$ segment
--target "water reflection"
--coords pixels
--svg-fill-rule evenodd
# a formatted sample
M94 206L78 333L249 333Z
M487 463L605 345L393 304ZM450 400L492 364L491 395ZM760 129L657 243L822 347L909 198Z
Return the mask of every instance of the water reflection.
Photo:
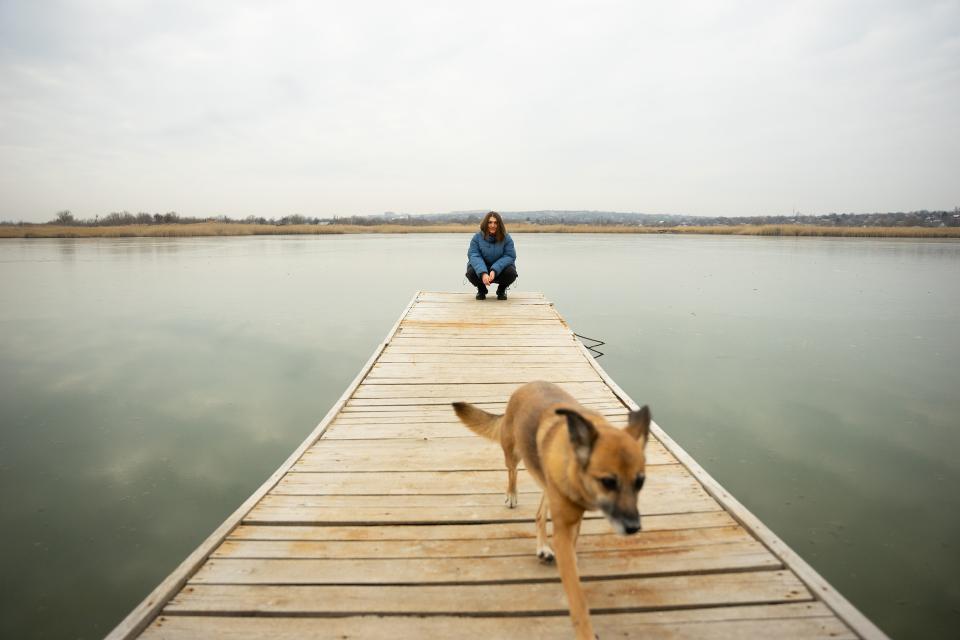
M5 540L2 574L19 576L16 592L4 593L0 636L97 637L109 630L265 479L314 426L354 376L417 289L468 290L463 275L465 235L420 236L51 240L0 243L0 501ZM602 365L638 401L651 403L660 423L745 503L891 635L947 636L956 625L959 602L951 570L960 563L960 502L954 490L960 480L959 386L960 243L906 240L633 237L521 235L517 237L521 289L544 291L578 332L608 341Z

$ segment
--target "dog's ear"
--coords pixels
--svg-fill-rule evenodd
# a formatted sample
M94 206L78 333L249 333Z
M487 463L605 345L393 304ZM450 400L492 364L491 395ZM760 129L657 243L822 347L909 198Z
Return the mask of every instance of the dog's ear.
M651 419L651 414L649 406L645 405L638 411L631 411L629 415L628 425L624 430L636 440L642 439L645 446L649 436L649 430Z
M567 409L557 409L556 414L566 416L570 441L573 447L576 457L582 468L586 468L590 458L594 444L598 436L597 431L593 424L575 411Z

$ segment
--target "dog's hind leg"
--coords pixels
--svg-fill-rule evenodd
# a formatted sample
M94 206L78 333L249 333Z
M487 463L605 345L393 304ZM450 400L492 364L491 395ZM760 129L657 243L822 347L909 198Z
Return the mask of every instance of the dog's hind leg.
M517 469L519 462L519 458L511 446L510 448L504 447L504 455L508 473L508 483L505 502L511 509L515 508L518 502L517 487Z
M537 537L537 549L536 554L539 560L544 563L553 563L555 556L554 552L549 545L547 537L546 522L549 515L549 508L545 491L541 496L541 500L536 515Z

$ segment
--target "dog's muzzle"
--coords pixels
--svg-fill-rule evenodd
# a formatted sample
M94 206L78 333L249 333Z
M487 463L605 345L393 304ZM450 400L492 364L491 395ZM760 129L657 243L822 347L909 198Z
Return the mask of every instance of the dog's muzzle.
M626 535L631 535L636 533L641 530L641 525L639 517L635 519L626 520L622 521L623 528Z
M639 514L624 517L620 514L607 514L609 520L618 534L623 535L633 535L641 530L641 519Z

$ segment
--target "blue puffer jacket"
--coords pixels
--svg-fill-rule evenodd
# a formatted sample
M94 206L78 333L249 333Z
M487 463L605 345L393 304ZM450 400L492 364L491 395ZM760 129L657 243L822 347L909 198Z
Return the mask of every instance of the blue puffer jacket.
M479 277L484 273L488 273L492 270L498 275L508 266L515 263L516 255L513 240L508 232L503 242L497 243L494 236L483 237L481 233L477 231L471 240L468 251L468 266L472 267Z

